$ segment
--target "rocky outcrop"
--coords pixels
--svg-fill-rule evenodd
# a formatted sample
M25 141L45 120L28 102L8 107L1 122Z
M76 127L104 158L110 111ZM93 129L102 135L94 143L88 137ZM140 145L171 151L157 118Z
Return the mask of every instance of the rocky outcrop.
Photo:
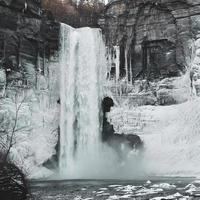
M153 80L162 78L179 76L185 69L188 64L188 58L191 53L188 48L188 41L198 33L199 27L196 19L200 14L200 4L198 1L184 0L180 1L174 0L155 0L151 1L147 0L138 0L132 1L116 0L118 1L113 1L107 5L104 15L99 21L99 23L103 30L105 35L107 45L110 49L115 46L119 46L120 52L120 73L121 77L125 77L130 81L141 78L146 78L149 80Z
M20 0L15 1L9 0L11 1L0 0L0 51L1 69L3 68L6 74L7 84L12 82L16 85L21 85L30 87L34 87L37 85L37 81L39 74L47 76L48 70L46 64L45 64L50 57L53 56L58 49L59 25L54 19L50 18L48 13L45 12L41 13L40 1L34 0L30 1ZM45 34L48 32L50 34Z
M29 177L36 177L51 173L50 171L43 167L43 163L56 154L56 145L58 140L59 110L58 100L60 95L58 90L59 84L59 67L58 62L59 34L60 25L49 12L42 10L40 0L0 0L0 102L1 108L0 117L7 120L6 121L10 126L6 128L10 130L13 128L13 120L16 120L16 107L21 104L17 121L16 126L18 130L16 134L16 141L11 150L12 157L14 158L16 165L23 166L23 170L27 171ZM22 165L20 160L26 160ZM11 134L6 132L5 136ZM43 171L40 175L39 169Z
M120 155L124 149L121 147L123 146L128 150L141 150L143 146L143 143L141 139L138 135L131 133L133 134L122 134L116 133L113 126L108 120L106 115L110 112L112 106L113 108L114 104L113 100L109 97L105 97L102 102L103 118L102 138L103 142L107 142L106 143L117 151L119 155L120 157Z
M29 192L27 180L26 180L25 176L21 170L13 164L8 163L4 162L5 163L0 163L0 178L1 176L0 183L0 196L2 200L26 200L28 197Z

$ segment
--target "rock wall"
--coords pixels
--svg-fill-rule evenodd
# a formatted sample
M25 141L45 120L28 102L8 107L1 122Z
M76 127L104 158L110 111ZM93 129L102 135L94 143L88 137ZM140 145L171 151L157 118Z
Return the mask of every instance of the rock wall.
M14 145L12 145L11 154L17 165L22 166L29 176L33 177L44 176L44 174L49 173L48 169L43 168L43 163L50 159L52 155L56 155L56 146L58 139L59 115L59 106L58 102L59 98L59 69L58 60L59 34L60 24L54 20L51 14L41 9L40 0L0 0L0 108L1 128L0 132L9 137L14 126L15 130ZM17 118L16 113L20 106ZM13 122L17 120L16 127ZM5 144L9 144L8 140Z
M41 12L41 0L0 0L0 4L4 6L8 7L12 9L15 9L17 11L26 11L26 13L28 13L31 17L31 15L36 17L40 16Z
M115 46L119 46L120 50L120 73L121 77L125 77L130 81L140 78L146 78L149 80L154 80L159 78L174 77L178 76L186 71L186 67L191 53L188 47L188 42L197 35L199 29L198 22L198 18L200 15L200 4L198 1L186 0L155 0L151 1L147 0L138 0L132 1L116 0L118 1L113 1L107 5L104 16L98 21L104 32L107 45L111 49ZM111 68L115 68L115 64L113 64Z
M26 85L28 87L32 87L37 85L37 77L41 74L47 76L48 71L46 63L52 55L53 56L58 48L59 27L59 23L55 22L53 19L49 20L48 15L44 13L42 15L41 12L40 1L25 1L20 0L16 1L0 1L0 53L1 67L5 70L7 82L8 83L18 82L14 84ZM45 34L48 32L50 34Z

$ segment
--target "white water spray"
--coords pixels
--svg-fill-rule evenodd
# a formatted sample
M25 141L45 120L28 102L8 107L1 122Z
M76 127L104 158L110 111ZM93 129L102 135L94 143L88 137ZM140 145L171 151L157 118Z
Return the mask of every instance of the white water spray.
M97 156L100 142L100 107L102 92L102 78L104 77L103 68L105 64L105 49L100 30L98 29L85 28L75 29L63 24L61 26L61 47L60 54L61 76L61 105L60 128L60 160L59 165L60 171L60 175L66 178L72 178L81 177L84 172L83 168L87 168L88 163L87 160Z

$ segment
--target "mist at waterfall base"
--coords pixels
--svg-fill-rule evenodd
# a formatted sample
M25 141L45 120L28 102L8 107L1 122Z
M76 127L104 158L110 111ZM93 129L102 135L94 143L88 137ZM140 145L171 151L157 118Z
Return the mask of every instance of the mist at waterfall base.
M129 112L133 113L137 110L153 120L153 124L147 124L140 136L144 142L144 152L138 153L137 151L125 152L123 156L119 156L115 150L101 141L101 104L104 94L103 86L106 81L106 76L107 70L105 56L106 52L100 29L85 28L75 29L63 24L61 26L61 40L60 61L61 75L60 80L61 88L60 95L61 100L60 121L60 145L59 174L57 178L62 179L127 179L142 178L153 175L186 176L200 176L200 171L197 164L200 163L200 143L198 143L200 115L197 111L199 107L200 103L197 98L191 98L188 102L171 106L144 106L131 108L126 105L116 106L110 114L116 113L120 116ZM182 89L176 96L181 99L183 96L191 96L189 72L182 77L178 78L176 85L178 87L186 87L184 95Z

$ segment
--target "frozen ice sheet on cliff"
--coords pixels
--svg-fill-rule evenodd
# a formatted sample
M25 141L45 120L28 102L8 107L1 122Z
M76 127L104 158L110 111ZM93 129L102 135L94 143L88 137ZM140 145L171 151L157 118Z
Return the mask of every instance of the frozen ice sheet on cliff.
M24 169L30 178L32 176L35 177L43 176L51 173L42 167L42 163L48 159L52 155L56 153L54 148L57 142L57 135L56 131L55 131L57 127L55 118L57 114L57 110L55 106L50 109L45 109L43 104L44 102L35 101L34 93L30 92L34 96L27 96L27 99L23 102L21 107L19 111L19 115L17 121L17 131L15 135L16 137L16 142L11 151L12 157L17 165L22 166ZM11 99L7 98L8 99L1 100L1 112L8 112L11 119L15 119L16 109L16 105ZM19 100L18 104L20 104L20 100ZM42 176L42 171L44 173ZM38 172L38 175L35 173ZM20 97L20 99L24 99Z
M200 108L200 98L194 98L182 104L167 106L143 106L131 108L127 106L121 107L114 107L109 116L111 123L113 123L115 128L119 133L123 133L127 134L132 132L135 135L135 128L139 127L141 131L140 130L139 136L143 139L145 147L144 156L143 160L144 160L147 173L159 174L160 175L200 176L200 173L198 168L200 161L200 157L199 153L200 149L199 134L200 115L198 111ZM147 116L147 118L143 117L140 117L141 121L135 116ZM133 116L130 121L128 115ZM134 127L131 130L130 127Z

